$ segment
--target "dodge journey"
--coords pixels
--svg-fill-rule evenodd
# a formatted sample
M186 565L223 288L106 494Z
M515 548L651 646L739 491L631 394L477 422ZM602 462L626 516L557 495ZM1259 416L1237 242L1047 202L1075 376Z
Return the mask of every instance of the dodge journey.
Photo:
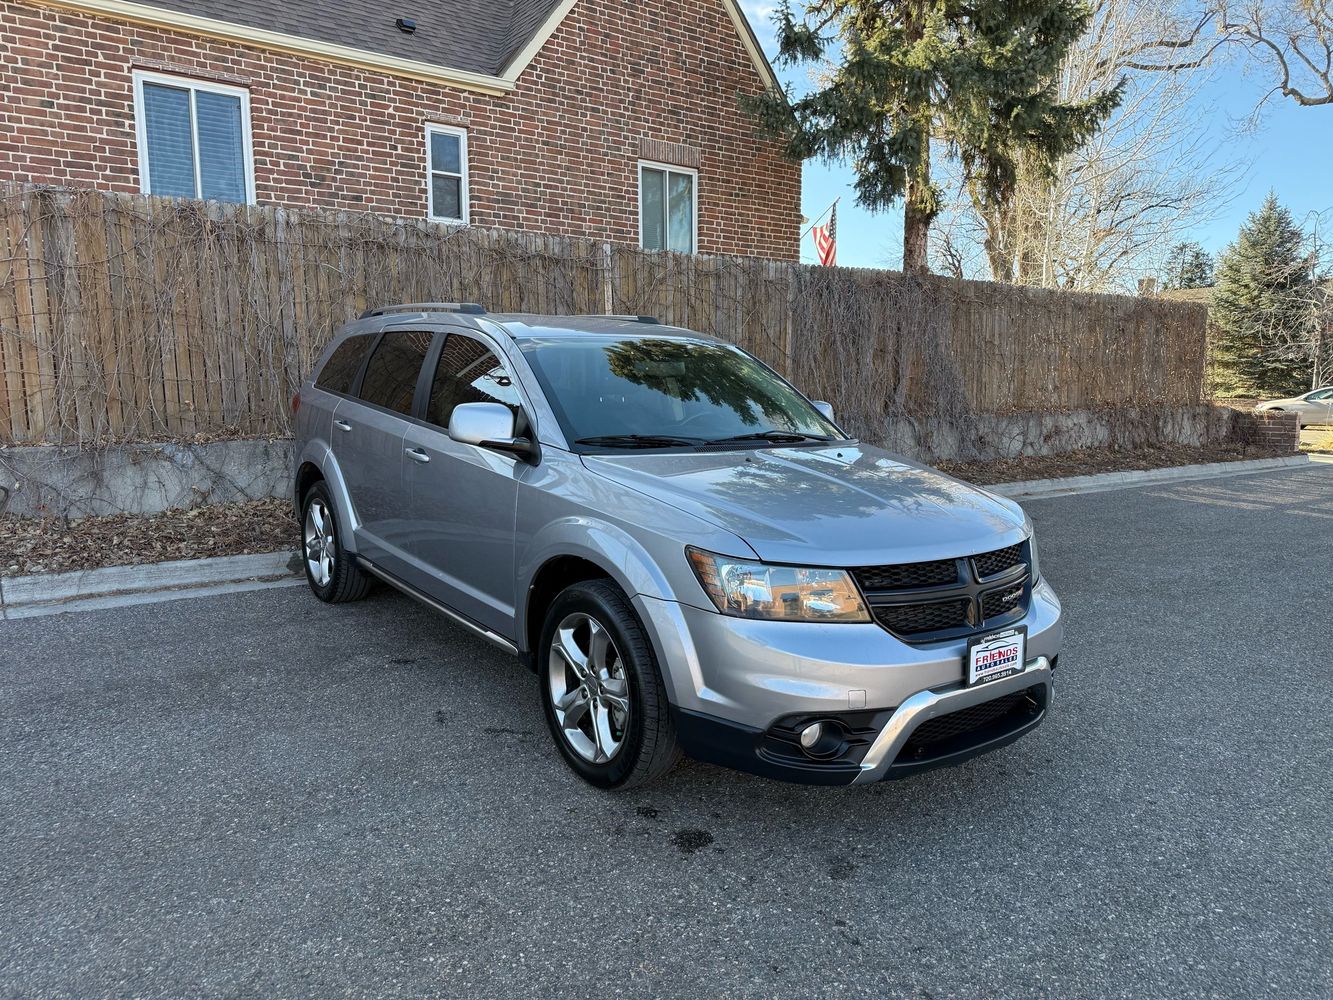
M497 315L461 302L375 308L336 334L295 398L296 454L294 485L308 583L320 601L358 600L379 579L524 661L530 667L555 746L571 768L595 786L621 789L651 780L670 768L680 753L764 776L805 783L848 784L903 777L1002 747L1038 726L1049 709L1062 637L1061 606L1041 572L1032 524L1017 504L866 444L843 431L827 403L811 401L768 366L736 346L644 317Z

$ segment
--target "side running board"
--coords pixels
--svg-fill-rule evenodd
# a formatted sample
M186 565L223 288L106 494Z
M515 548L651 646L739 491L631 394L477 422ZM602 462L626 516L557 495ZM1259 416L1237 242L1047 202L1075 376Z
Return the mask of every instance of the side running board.
M359 555L356 560L359 566L379 579L423 604L440 613L504 650L512 655L518 655L518 649L512 642L475 622L387 572L382 570Z

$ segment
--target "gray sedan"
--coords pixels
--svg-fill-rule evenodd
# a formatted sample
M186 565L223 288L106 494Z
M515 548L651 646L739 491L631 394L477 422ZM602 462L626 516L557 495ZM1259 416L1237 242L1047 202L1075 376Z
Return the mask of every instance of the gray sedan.
M1309 392L1299 396L1262 402L1256 407L1256 411L1288 411L1298 413L1301 428L1313 425L1333 425L1333 386L1327 386Z

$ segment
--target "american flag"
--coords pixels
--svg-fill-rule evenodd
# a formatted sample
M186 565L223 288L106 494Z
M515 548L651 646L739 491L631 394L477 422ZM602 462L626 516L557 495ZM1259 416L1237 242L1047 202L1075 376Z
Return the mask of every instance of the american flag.
M834 266L836 262L836 215L837 209L835 203L831 211L828 224L824 226L814 226L813 231L813 237L820 264L826 266Z

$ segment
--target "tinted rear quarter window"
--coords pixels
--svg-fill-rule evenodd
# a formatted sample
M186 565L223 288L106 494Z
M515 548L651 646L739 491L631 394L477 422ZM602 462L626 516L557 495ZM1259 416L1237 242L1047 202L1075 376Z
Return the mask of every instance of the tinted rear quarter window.
M350 393L353 382L372 339L371 335L356 335L347 338L337 346L319 373L315 381L316 387L327 391L345 394Z
M416 383L432 340L432 333L416 331L390 331L384 335L367 364L360 391L360 398L365 401L406 415L411 413Z

